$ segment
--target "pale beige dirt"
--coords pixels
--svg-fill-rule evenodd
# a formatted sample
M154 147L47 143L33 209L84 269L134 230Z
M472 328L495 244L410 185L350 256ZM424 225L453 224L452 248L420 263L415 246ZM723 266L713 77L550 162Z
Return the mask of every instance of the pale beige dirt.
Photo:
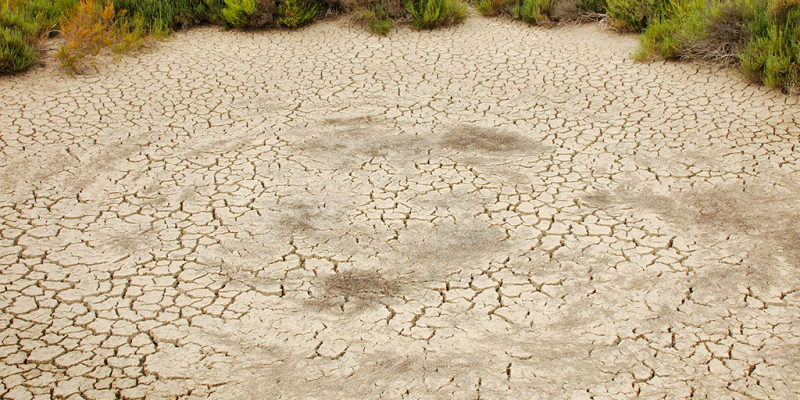
M472 15L462 26L429 32L394 30L388 38L373 36L343 21L325 21L297 31L234 32L208 27L183 32L144 55L124 59L71 78L51 66L0 79L0 311L0 393L6 399L616 399L632 397L682 399L794 399L800 397L800 106L797 98L745 82L733 72L672 63L636 64L630 58L636 39L591 25L545 29Z

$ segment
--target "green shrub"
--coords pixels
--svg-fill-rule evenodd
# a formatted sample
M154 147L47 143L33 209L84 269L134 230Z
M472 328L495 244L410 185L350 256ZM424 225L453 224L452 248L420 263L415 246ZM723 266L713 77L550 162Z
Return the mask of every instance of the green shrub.
M671 4L670 0L607 0L607 4L606 11L612 25L622 30L637 32L643 32L651 22L670 14L670 10Z
M392 21L388 12L381 6L374 6L359 14L359 19L367 23L370 30L375 33L382 35L386 35L392 27Z
M184 28L204 22L221 23L221 12L225 5L223 0L111 0L116 10L127 10L127 16L141 19L152 32L162 32L167 33L172 30L180 27Z
M538 24L549 20L549 16L553 8L554 0L520 0L520 3L512 9L512 15L516 18L530 24Z
M241 28L257 28L275 24L275 18L276 6L274 0L225 0L227 7L221 11L222 19L230 26Z
M558 0L552 7L548 16L550 20L562 22L567 21L580 22L592 20L598 20L604 18L605 0Z
M607 0L577 0L577 7L580 9L585 10L596 13L605 13L607 8Z
M416 29L429 29L459 22L463 20L467 17L468 13L467 5L460 0L408 0L404 3L410 15L412 27Z
M36 54L32 44L21 30L3 26L0 29L0 72L12 72L22 70L32 65L36 60Z
M606 7L606 0L476 0L475 5L477 10L483 14L489 16L500 14L505 14L532 24L546 23L552 20L557 21L580 21L603 18Z
M676 2L672 6L673 11L671 15L651 21L639 39L640 46L635 55L635 59L642 60L649 59L656 55L666 58L680 57L694 43L705 39L707 35L705 31L706 17L703 10L707 0L684 0L682 3Z
M478 0L475 4L476 9L481 13L488 16L492 16L500 14L510 14L512 6L510 0Z
M742 71L753 78L773 87L782 87L792 92L797 92L800 87L800 1L791 2L779 0L773 2L770 8L763 11L750 23L749 29L752 38L743 49L740 55Z
M800 0L773 0L769 3L761 0L674 0L661 17L652 19L640 39L640 45L635 56L639 60L661 57L706 62L724 66L738 66L747 75L769 86L782 87L790 91L796 91L800 86Z
M35 63L37 57L34 45L37 33L41 30L39 26L26 15L25 10L18 8L12 9L7 3L6 6L0 9L0 72L12 72L22 70Z
M644 2L635 0L608 0L607 12L611 24L617 28L629 31L640 32L646 28L649 16L648 9L644 6Z
M226 6L222 11L222 18L229 24L234 27L246 27L255 10L255 0L225 0Z
M754 18L754 10L751 5L739 0L713 3L702 3L698 0L692 10L684 19L682 26L683 47L679 54L682 59L701 61L726 66L732 66L739 63L739 54L747 43L750 35L748 25Z
M49 35L56 32L61 18L69 14L78 5L78 0L16 0L17 4L14 11L18 14L24 17L27 22L36 26L37 35Z
M312 22L319 12L319 4L314 0L286 0L278 8L279 22L287 27L294 28L302 26Z

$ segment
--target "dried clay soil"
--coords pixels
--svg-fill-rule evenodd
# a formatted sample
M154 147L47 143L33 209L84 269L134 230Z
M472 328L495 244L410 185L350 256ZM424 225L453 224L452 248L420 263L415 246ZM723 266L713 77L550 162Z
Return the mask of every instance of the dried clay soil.
M225 32L210 26L182 32L150 51L71 78L52 66L0 78L0 392L7 399L590 399L800 399L800 138L798 98L746 82L734 72L673 63L634 64L635 38L588 25L546 29L474 15L456 28L419 32L402 27L386 37L373 36L343 20L327 20L296 31Z

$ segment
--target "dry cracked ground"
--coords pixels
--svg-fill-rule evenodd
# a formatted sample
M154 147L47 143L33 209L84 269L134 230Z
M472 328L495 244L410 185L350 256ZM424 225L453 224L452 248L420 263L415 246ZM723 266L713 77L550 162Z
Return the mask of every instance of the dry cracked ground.
M327 21L296 31L239 32L202 28L185 32L149 53L70 78L50 67L0 79L0 228L0 394L6 399L597 399L795 399L800 397L800 110L798 98L746 83L733 72L675 63L637 64L630 59L636 40L592 25L546 29L475 16L452 29L418 32L403 28L387 37L376 37L345 21Z

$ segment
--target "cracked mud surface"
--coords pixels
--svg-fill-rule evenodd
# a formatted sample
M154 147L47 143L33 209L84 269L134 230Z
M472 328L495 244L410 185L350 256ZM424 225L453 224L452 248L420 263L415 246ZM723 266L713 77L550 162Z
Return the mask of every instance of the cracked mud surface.
M207 27L182 33L153 52L70 79L46 68L0 80L0 380L0 393L7 399L582 399L597 398L791 399L800 397L800 106L795 98L744 83L729 71L698 70L694 65L631 63L636 39L585 26L547 30L474 16L457 28L427 32L401 31L377 38L339 21L328 21L297 31L223 32Z

